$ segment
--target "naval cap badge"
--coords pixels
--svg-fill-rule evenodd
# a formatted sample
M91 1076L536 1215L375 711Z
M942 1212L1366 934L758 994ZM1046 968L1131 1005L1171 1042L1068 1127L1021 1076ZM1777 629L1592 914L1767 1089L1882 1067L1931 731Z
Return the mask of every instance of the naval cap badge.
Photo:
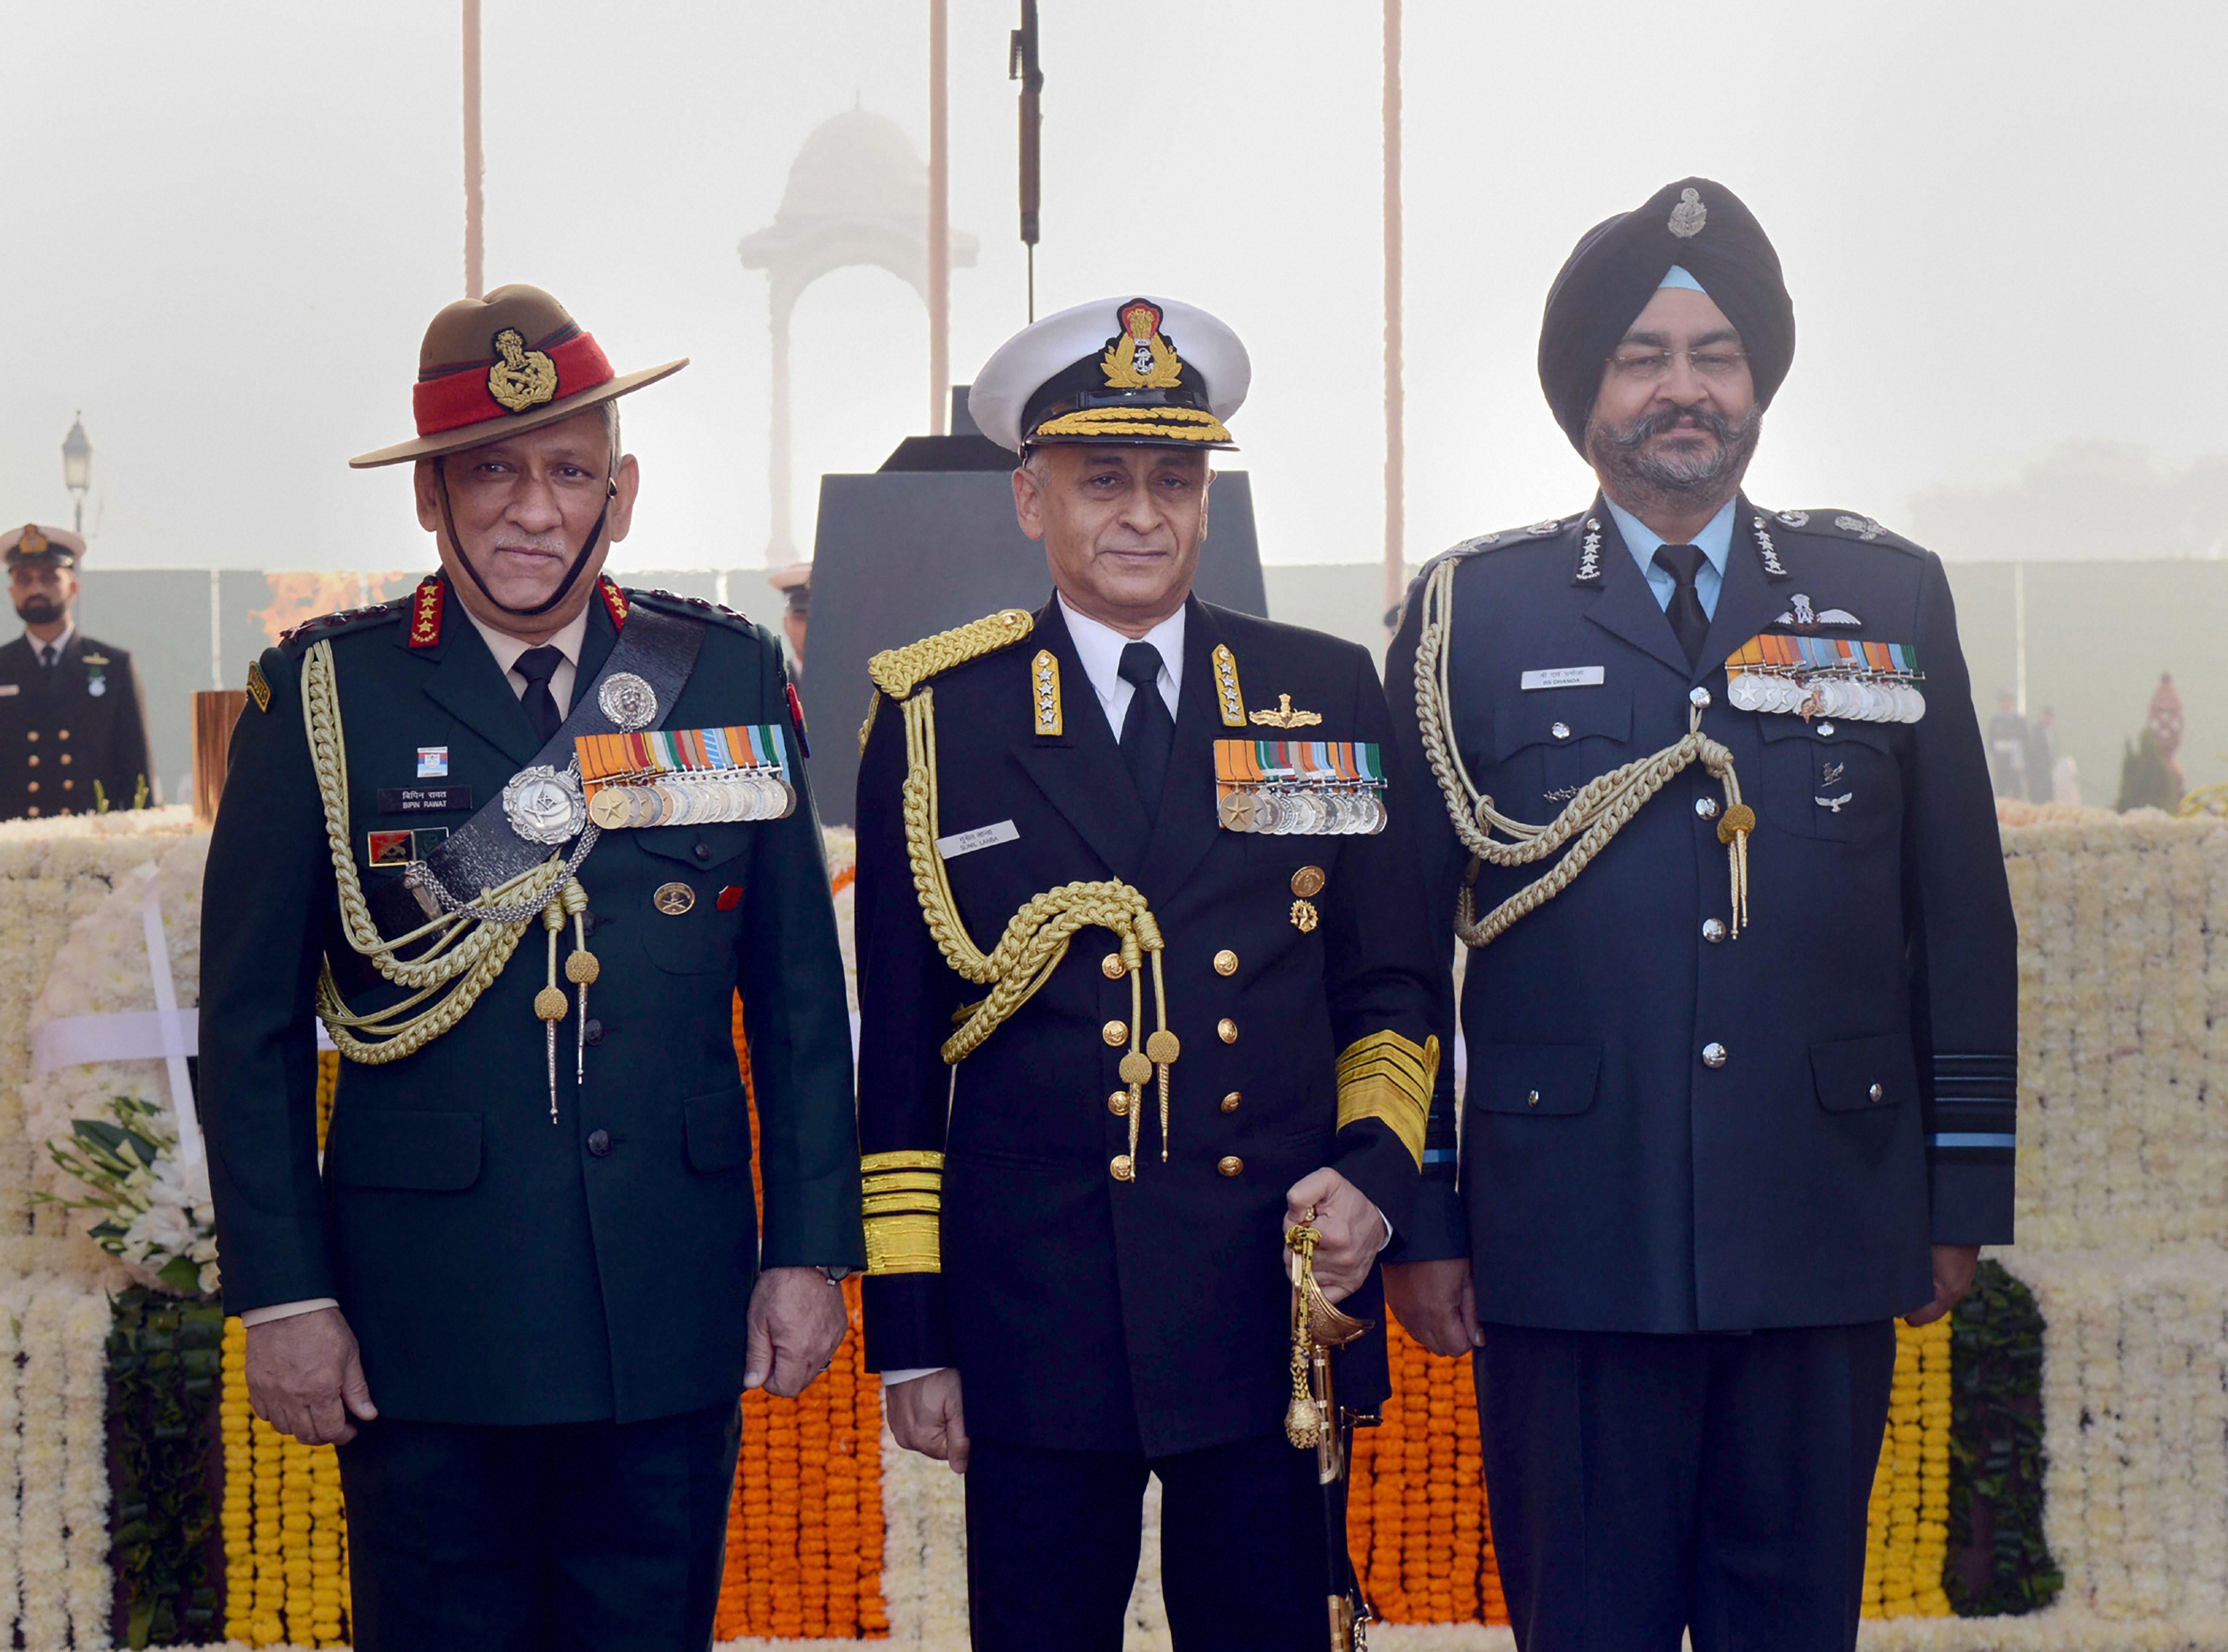
M505 328L496 334L491 344L498 358L487 375L490 395L506 411L515 414L554 400L557 387L557 371L550 356L541 351L527 349L523 335L515 328Z
M1700 200L1698 190L1690 186L1682 189L1680 201L1671 208L1667 227L1674 237L1684 240L1691 239L1700 233L1706 226L1707 218L1706 208Z
M659 709L656 691L646 680L631 672L618 672L606 678L599 689L598 702L602 714L621 730L633 732L649 728L656 720Z
M1182 365L1173 345L1159 330L1163 314L1159 307L1141 298L1121 306L1117 313L1124 331L1109 343L1100 362L1107 387L1117 389L1169 389L1180 385Z

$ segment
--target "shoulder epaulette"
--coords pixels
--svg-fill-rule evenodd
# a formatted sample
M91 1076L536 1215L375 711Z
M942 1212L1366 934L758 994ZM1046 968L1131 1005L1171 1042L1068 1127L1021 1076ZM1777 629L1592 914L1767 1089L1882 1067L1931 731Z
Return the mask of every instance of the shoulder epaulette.
M1459 542L1431 558L1418 572L1419 578L1428 574L1439 564L1452 560L1460 560L1482 553L1557 536L1580 520L1578 516L1550 519L1522 527L1478 535Z
M748 617L725 605L700 598L686 597L664 590L625 588L621 593L626 603L636 603L672 615L722 624L733 629L755 634L758 627Z
M298 644L304 647L331 637L402 619L413 599L405 597L372 606L341 611L313 618L281 633L275 646L285 650Z
M1828 539L1849 541L1887 546L1917 556L1924 554L1923 547L1886 528L1875 519L1850 511L1822 509L1816 510L1783 510L1771 514L1768 520L1788 529Z
M1011 645L1027 637L1033 629L1034 617L1025 610L1008 609L873 656L867 668L876 688L895 700L903 701L918 684L953 667Z

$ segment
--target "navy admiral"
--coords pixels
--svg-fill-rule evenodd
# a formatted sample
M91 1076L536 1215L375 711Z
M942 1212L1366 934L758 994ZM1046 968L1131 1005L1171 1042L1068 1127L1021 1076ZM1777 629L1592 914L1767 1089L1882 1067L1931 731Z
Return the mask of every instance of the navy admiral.
M0 648L0 819L33 818L147 805L150 787L143 696L128 653L86 637L76 630L74 610L79 587L77 571L87 547L80 535L58 528L29 524L1 536L15 608L26 626L22 637Z
M1720 184L1689 177L1586 234L1549 295L1538 356L1557 421L1597 474L1600 494L1577 515L1474 539L1431 563L1411 593L1388 670L1405 752L1435 799L1428 861L1433 911L1469 948L1460 1012L1468 1058L1457 1187L1452 1092L1436 1100L1427 1188L1387 1289L1404 1322L1441 1354L1474 1348L1495 1542L1521 1648L1661 1649L1847 1649L1856 1636L1869 1489L1888 1407L1896 1315L1922 1324L1949 1311L1972 1280L1978 1245L2012 1239L2015 936L1982 746L1941 561L1855 511L1761 507L1740 486L1794 350L1793 311L1773 247L1745 205Z
M703 1649L711 1636L744 1387L801 1392L848 1329L837 1275L864 1264L843 970L796 708L772 637L712 605L621 589L599 570L629 527L640 474L620 445L617 400L684 364L622 373L548 293L513 285L443 309L426 332L415 395L418 438L354 461L359 467L413 461L419 522L435 540L440 569L400 602L311 623L253 665L208 863L202 995L201 1084L227 1308L246 1320L247 1387L259 1415L305 1442L338 1441L353 1560L354 1644L368 1649ZM347 1058L319 1167L313 1016ZM752 1059L764 1218L753 1205L752 1118L729 1031L739 990Z
M1361 648L1201 603L1188 593L1207 525L1210 463L1250 377L1244 347L1213 316L1170 299L1095 302L1040 321L1001 348L976 380L970 407L986 435L1022 455L1012 486L1021 529L1044 543L1054 593L1039 611L1008 611L876 657L860 778L858 911L868 1360L884 1375L895 1437L966 1473L970 1590L977 1649L1118 1648L1139 1553L1141 1501L1150 1470L1163 1482L1163 1588L1177 1647L1287 1649L1326 1643L1325 1514L1315 1453L1295 1451L1284 1430L1294 1381L1282 1231L1313 1213L1317 1280L1358 1317L1373 1316L1376 1254L1408 1218L1438 1047L1427 1026L1437 926L1425 924L1406 819L1416 800L1386 776L1386 713L1373 666ZM1364 1409L1385 1386L1382 1332L1355 1343L1344 1393Z

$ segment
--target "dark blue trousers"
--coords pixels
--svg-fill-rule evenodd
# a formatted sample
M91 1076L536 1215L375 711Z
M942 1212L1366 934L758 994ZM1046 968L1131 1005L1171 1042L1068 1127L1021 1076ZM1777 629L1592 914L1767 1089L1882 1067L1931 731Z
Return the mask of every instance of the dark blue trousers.
M379 1418L337 1451L348 1515L355 1652L701 1652L710 1645L724 1554L724 1533L739 1439L739 1407L731 1405L637 1424L595 1423L510 1427L443 1425Z
M1162 1590L1176 1652L1319 1652L1328 1642L1325 1525L1314 1452L1296 1450L1280 1434L1169 1457L1053 1450L973 1438L965 1482L970 1625L974 1652L1119 1652L1140 1556L1143 1499L1150 1473L1162 1481Z
M1475 1364L1494 1543L1520 1652L1678 1652L1685 1629L1696 1652L1847 1652L1856 1643L1869 1495L1882 1443L1896 1351L1892 1322L1731 1335L1656 1335L1565 1332L1489 1324Z

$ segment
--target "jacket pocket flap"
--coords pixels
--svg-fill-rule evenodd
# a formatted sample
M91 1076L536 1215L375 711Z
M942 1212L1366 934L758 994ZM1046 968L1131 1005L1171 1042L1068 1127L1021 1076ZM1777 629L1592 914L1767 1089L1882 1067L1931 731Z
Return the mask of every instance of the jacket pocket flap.
M1802 736L1827 745L1849 743L1861 744L1885 753L1892 748L1888 725L1817 716L1807 723L1796 714L1759 714L1757 719L1761 740L1768 743Z
M476 1112L434 1111L362 1111L344 1109L335 1117L326 1151L326 1163L335 1181L348 1186L431 1191L458 1191L471 1187L479 1177L482 1164L483 1116Z
M639 829L619 835L632 838L639 848L654 855L701 869L715 867L743 853L750 846L752 826L742 822L688 826L669 826Z
M1810 1055L1818 1103L1825 1111L1845 1111L1897 1106L1917 1096L1915 1058L1910 1035L1898 1032L1811 1046Z
M688 1098L683 1104L688 1152L690 1163L697 1171L709 1173L731 1169L747 1162L752 1152L746 1095L740 1085Z
M1538 1044L1496 1044L1482 1047L1470 1065L1468 1094L1470 1104L1489 1112L1540 1115L1574 1115L1589 1110L1595 1098L1600 1059L1599 1047L1592 1046Z
M1514 752L1534 744L1560 746L1596 736L1629 742L1631 727L1631 689L1607 684L1601 687L1526 693L1498 702L1495 713L1495 762L1505 762Z

